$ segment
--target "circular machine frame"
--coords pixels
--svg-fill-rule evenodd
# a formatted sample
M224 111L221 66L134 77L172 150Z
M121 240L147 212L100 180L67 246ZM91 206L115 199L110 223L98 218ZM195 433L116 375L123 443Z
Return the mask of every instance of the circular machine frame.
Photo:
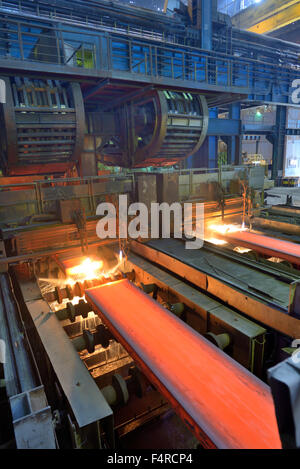
M169 166L174 165L197 152L203 143L207 135L209 118L209 113L206 98L202 95L193 93L165 90L151 90L119 106L111 109L115 125L112 136L106 138L99 154L101 162L126 167ZM105 143L109 141L114 141L114 145L110 147ZM100 128L96 135L102 137ZM101 118L106 119L104 112ZM99 110L98 118L101 113Z
M6 86L6 103L2 106L1 119L1 145L0 150L1 164L5 174L10 175L59 173L65 172L79 163L84 144L84 133L85 127L83 98L79 83L64 83L52 80L39 80L20 77L5 78Z
M155 112L155 122L153 134L149 143L143 147L137 147L133 157L133 167L152 166L160 166L173 165L196 153L202 145L207 135L209 117L209 113L206 98L202 95L182 92L164 91L159 90L151 93L143 103L153 101ZM133 106L142 105L139 101Z

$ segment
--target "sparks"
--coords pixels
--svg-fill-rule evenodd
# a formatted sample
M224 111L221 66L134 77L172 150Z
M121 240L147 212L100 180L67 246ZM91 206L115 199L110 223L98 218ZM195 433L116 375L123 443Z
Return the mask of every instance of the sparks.
M209 238L205 240L207 241L207 242L212 244L222 246L227 244L227 242L223 240L215 238Z
M101 261L97 261L93 260L90 258L86 258L85 260L81 262L82 263L74 267L67 269L67 275L72 278L78 280L91 280L98 277L98 276L102 274L103 262Z
M215 225L210 225L209 228L212 231L214 231L221 234L232 233L234 233L244 231L246 230L245 226L241 225L227 224L229 225L223 224L224 225L220 224L221 225L213 224Z

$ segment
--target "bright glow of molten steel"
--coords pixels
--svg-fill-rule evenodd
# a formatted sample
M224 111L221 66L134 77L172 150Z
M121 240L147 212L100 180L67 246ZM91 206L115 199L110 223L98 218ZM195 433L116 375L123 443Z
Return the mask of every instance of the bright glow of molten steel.
M90 281L103 278L104 279L108 279L116 274L124 258L123 257L123 252L122 255L116 255L116 261L115 265L108 267L104 261L95 257L77 257L68 259L60 260L60 264L67 278L64 280L64 284L74 285L77 281L78 282Z
M234 233L244 231L248 230L247 229L241 225L227 224L223 224L217 225L219 224L212 224L214 225L210 225L209 228L212 231L214 231L221 234Z
M66 269L67 275L73 279L80 280L91 280L103 275L102 268L103 270L103 261L96 261L89 258L85 258L80 264L70 268Z
M227 242L226 241L215 238L209 238L207 239L206 240L206 241L212 244L222 246L227 244Z
M219 246L223 246L229 243L225 240L217 237L219 235L224 235L230 233L235 233L245 231L247 230L244 225L226 224L212 224L208 226L208 229L209 235L205 240L210 243Z
M251 249L238 246L233 249L233 250L238 253L241 254L243 254L248 253L252 251Z

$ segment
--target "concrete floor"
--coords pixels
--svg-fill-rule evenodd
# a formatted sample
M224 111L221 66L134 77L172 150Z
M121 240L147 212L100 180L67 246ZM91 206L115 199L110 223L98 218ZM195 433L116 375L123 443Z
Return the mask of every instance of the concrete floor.
M269 205L275 205L284 204L286 203L287 195L289 195L293 197L293 205L298 206L300 206L300 187L292 188L294 187L278 187L276 188L270 189L266 191L268 194L267 202L265 202Z

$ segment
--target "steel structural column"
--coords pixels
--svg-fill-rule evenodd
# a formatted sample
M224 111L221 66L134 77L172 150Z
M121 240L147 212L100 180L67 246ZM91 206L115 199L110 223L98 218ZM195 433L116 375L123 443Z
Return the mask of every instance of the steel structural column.
M218 137L216 136L211 136L207 138L209 142L208 145L208 167L211 168L217 168L218 166ZM218 108L212 108L214 109L210 109L209 117L212 118L217 118L218 116Z
M228 148L227 152L228 156L228 164L234 164L238 165L241 164L241 135L230 137L228 139ZM241 107L240 103L235 103L230 106L229 111L229 119L231 119L240 120L241 114Z
M211 168L217 168L218 166L218 137L208 137L209 141L209 146L208 163L208 167Z
M218 137L210 135L206 137L203 144L198 151L187 159L186 166L188 169L209 167L208 168L218 168ZM214 108L209 110L209 118L216 120L218 117L218 108Z
M282 177L283 173L284 161L285 146L286 126L286 120L287 108L284 106L277 106L276 117L276 131L274 137L273 150L272 173L272 179L277 179L278 177Z
M210 1L205 0L201 0L201 19L202 23L201 27L202 43L202 48L206 50L211 50L212 48L212 2Z

